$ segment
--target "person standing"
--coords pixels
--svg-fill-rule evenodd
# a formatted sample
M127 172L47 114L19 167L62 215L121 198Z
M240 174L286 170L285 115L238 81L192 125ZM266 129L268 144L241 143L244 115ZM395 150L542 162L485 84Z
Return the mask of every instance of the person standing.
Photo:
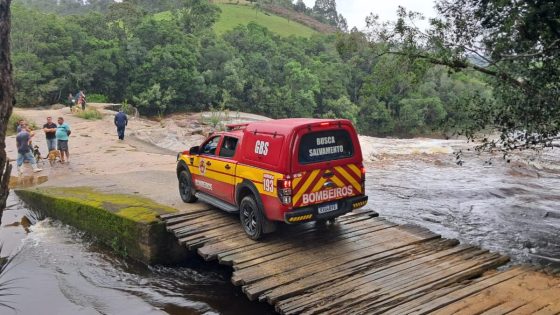
M19 120L16 126L16 134L20 132L22 128L25 123L26 122L22 119L20 120Z
M46 140L47 144L48 152L52 151L57 149L57 143L56 134L57 126L56 124L52 122L52 117L48 116L50 117L47 117L47 123L43 125L43 130L45 133Z
M127 115L124 113L122 109L121 108L117 114L116 114L114 119L114 123L117 128L117 132L119 140L124 140L125 131L128 121Z
M16 159L17 169L18 174L20 177L23 173L22 166L25 161L29 161L31 165L34 172L39 172L43 170L38 167L36 161L32 153L30 144L32 135L28 130L27 126L23 125L16 137L16 143L18 151L17 160Z
M60 155L61 163L68 161L69 163L69 150L68 145L69 135L71 134L71 130L69 125L65 123L63 117L58 117L58 125L56 131L57 146L59 151L60 151ZM64 159L66 155L66 160Z
M85 110L86 104L86 97L84 92L82 91L84 90L80 90L79 93L79 103L81 104L82 110Z
M69 93L69 94L67 98L68 104L70 108L71 113L73 109L73 107L75 104L75 100L72 94L73 93Z
M81 91L77 91L79 92L75 94L74 99L76 107L76 108L80 108L81 104L80 101L80 97Z

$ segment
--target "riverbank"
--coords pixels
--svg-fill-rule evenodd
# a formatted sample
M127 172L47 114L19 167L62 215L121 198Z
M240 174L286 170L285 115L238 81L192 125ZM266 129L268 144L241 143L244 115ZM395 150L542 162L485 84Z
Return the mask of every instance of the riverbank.
M167 232L163 223L158 219L159 215L177 213L176 209L158 204L149 199L132 195L99 192L87 187L42 187L16 190L15 193L42 218L53 218L88 233L124 257L130 257L147 264L161 264L165 265L176 264L188 258L187 250L177 245L173 236Z

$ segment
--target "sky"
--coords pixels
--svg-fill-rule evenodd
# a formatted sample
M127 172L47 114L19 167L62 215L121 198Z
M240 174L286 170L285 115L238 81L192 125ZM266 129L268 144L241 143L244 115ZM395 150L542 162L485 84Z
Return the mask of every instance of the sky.
M337 11L343 15L347 20L349 28L356 26L358 29L363 30L366 25L365 20L372 12L379 15L381 21L392 20L392 21L396 20L396 12L399 5L413 11L423 13L426 18L435 17L434 0L337 0ZM313 7L316 0L303 0L308 7Z

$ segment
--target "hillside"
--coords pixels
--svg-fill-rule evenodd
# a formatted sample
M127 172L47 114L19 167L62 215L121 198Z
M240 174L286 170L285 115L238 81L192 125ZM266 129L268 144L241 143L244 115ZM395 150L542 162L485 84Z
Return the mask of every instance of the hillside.
M317 33L316 31L306 26L291 20L266 12L256 10L252 7L244 5L226 4L216 4L222 11L220 18L216 23L214 28L217 33L221 34L239 25L245 25L250 22L254 22L258 24L266 27L270 30L282 36L288 36L293 35L307 37Z

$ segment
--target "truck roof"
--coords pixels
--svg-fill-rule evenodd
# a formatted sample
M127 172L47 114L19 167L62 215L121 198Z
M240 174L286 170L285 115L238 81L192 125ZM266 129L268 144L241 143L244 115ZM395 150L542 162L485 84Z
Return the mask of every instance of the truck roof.
M304 126L311 124L315 124L327 122L339 122L344 123L348 120L340 119L325 119L303 118L290 118L288 119L282 119L267 121L262 121L249 123L245 129L248 132L277 133L282 135L286 135L291 133L295 129L299 127Z

